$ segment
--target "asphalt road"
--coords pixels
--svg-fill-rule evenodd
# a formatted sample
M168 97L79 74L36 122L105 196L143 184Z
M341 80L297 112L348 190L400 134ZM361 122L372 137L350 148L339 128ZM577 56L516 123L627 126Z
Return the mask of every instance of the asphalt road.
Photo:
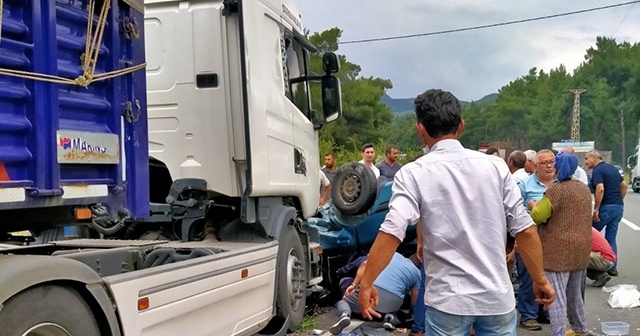
M630 188L625 201L624 219L620 225L617 238L619 259L618 268L620 275L612 279L607 285L608 287L620 284L634 284L640 288L640 193L633 193ZM601 321L622 321L630 324L630 336L640 336L640 308L626 309L615 309L610 307L607 302L610 294L605 292L600 289L589 286L590 280L587 280L586 301L586 311L590 330L597 335L601 335ZM336 318L335 308L327 307L322 309L320 314L316 316L317 328L322 331L321 335L330 335L327 331ZM533 336L550 335L549 325L543 325L543 330L533 332L518 328L518 335ZM344 331L348 332L362 323L354 319L351 326ZM312 331L295 333L299 335L313 335ZM397 332L393 335L403 335Z

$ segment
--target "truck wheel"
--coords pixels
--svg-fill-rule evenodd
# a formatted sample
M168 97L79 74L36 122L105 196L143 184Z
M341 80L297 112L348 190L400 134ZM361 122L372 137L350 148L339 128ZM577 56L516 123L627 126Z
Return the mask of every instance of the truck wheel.
M637 193L640 192L640 188L632 188L633 192Z
M284 229L278 252L278 287L276 304L277 308L277 315L283 319L290 318L291 323L289 327L290 332L296 331L301 323L304 316L306 304L306 290L307 268L305 254L300 238L295 228L288 224Z
M364 213L372 207L377 196L377 181L375 175L372 170L357 162L349 162L339 167L336 172L332 181L331 192L332 201L336 209L342 213L348 215L359 215Z
M66 287L54 285L41 285L21 292L4 303L0 312L0 324L3 335L32 336L99 336L100 332L96 321L87 304L76 290Z

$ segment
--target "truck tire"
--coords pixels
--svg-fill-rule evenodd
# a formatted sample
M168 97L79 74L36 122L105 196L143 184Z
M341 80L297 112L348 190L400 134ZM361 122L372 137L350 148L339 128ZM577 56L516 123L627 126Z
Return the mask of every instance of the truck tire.
M77 291L71 288L55 285L40 285L21 292L4 303L0 312L0 335L33 336L100 336L100 332L96 321L88 305Z
M307 269L305 253L300 237L293 226L289 225L283 229L281 241L279 241L278 259L277 300L276 298L277 315L284 320L289 317L291 322L288 328L290 332L296 331L300 325L304 316L306 305Z
M377 195L377 181L374 172L362 164L357 162L349 162L339 167L336 172L332 181L331 190L331 196L334 207L342 213L346 215L359 215L368 211L375 202Z

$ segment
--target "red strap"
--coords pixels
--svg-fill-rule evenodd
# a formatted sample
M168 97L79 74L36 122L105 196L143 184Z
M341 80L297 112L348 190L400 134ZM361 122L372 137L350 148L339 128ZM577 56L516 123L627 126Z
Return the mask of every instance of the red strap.
M0 182L2 182L11 181L7 172L5 168L4 163L0 163Z

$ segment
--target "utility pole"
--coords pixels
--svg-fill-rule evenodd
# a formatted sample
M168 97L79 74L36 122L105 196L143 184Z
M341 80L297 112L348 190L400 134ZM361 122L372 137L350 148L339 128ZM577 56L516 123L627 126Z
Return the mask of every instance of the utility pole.
M626 147L625 131L624 116L624 111L620 109L620 115L621 133L622 139L621 144L622 142L621 161L621 165L622 167L626 167L626 155L625 151Z
M586 89L570 89L569 91L574 93L574 101L572 117L571 130L571 140L580 141L580 94L587 91Z

